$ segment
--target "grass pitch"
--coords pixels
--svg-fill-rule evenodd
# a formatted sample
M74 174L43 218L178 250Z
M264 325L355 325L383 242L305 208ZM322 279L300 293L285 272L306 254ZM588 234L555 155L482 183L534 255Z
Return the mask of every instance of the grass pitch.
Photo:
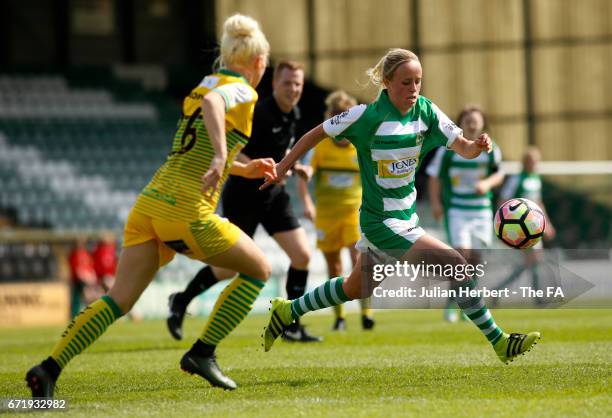
M271 352L264 354L259 336L266 321L266 316L251 316L219 346L218 355L221 368L239 384L238 390L231 392L214 389L201 379L181 372L178 363L183 353L198 336L205 318L188 318L185 325L186 339L176 343L167 333L164 321L118 322L93 346L70 363L58 382L56 398L68 400L69 410L36 415L69 416L307 416L362 417L383 416L467 416L612 416L612 310L499 310L494 312L498 323L506 332L542 331L543 338L531 352L507 366L500 362L483 336L471 323L448 324L442 321L440 311L401 310L376 312L376 329L372 332L362 332L357 314L348 317L348 330L343 333L331 333L332 315L309 315L304 320L312 333L326 336L323 343L305 345L277 342ZM0 398L27 398L29 394L23 379L27 369L47 356L62 329L58 328L0 330Z

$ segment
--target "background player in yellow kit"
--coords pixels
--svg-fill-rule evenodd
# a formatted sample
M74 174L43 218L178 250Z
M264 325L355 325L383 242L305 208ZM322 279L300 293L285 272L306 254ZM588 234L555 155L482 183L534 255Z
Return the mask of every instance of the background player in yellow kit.
M360 238L359 229L359 209L361 202L361 185L356 148L346 139L336 140L328 138L317 145L310 163L314 171L315 193L316 207L309 193L307 184L301 177L298 182L298 187L304 206L304 215L316 224L317 246L323 253L327 264L329 278L334 278L343 275L341 251L345 247L349 249L353 268L359 252L355 247ZM343 91L335 91L326 98L326 119L341 114L356 105L356 100ZM372 329L374 325L369 297L361 300L362 314L362 325L364 329ZM336 317L333 330L342 330L346 329L344 304L334 306Z
M184 100L182 112L170 155L138 197L125 225L123 249L119 260L115 283L107 294L85 308L68 326L48 358L28 371L26 379L34 397L53 397L55 383L61 371L71 359L86 349L119 317L129 312L161 266L166 264L178 253L221 267L241 272L221 293L202 335L180 361L181 369L202 376L213 385L228 389L236 388L235 382L223 375L216 362L214 351L217 344L245 318L270 273L270 267L263 254L249 237L233 224L215 214L221 187L230 173L253 178L275 175L273 159L260 159L244 164L233 161L251 135L253 110L258 97L255 89L263 75L268 61L269 45L257 22L251 18L237 14L227 19L224 24L217 72L206 77Z

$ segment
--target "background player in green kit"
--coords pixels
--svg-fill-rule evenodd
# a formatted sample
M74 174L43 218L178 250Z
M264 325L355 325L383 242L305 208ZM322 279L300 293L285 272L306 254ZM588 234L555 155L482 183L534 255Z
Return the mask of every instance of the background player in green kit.
M493 234L493 196L492 189L500 185L504 179L504 175L500 168L502 156L499 148L493 143L493 150L489 153L483 151L475 159L467 159L444 147L439 147L431 163L427 166L429 197L434 217L437 221L444 217L448 243L457 250L472 264L478 264L481 258L478 250L491 247ZM457 120L466 138L474 140L482 134L486 125L486 118L480 107L468 106L461 111ZM450 296L443 316L448 322L455 322L459 316L455 307L454 298Z
M534 202L543 210L546 217L546 227L543 238L547 241L553 239L556 233L555 228L546 214L546 209L542 200L542 182L537 170L537 166L541 158L540 150L537 147L533 146L528 148L523 157L523 162L522 171L518 174L509 176L500 192L500 204L512 198L525 198ZM496 289L501 289L505 288L520 278L524 271L529 270L532 280L532 289L539 289L539 273L538 269L539 255L540 251L543 247L542 240L532 248L522 251L524 259L524 263L516 267L511 273ZM538 304L542 302L540 299L535 299ZM497 305L497 299L492 302Z
M381 87L381 92L375 101L367 105L357 105L339 115L332 117L305 134L286 157L276 166L278 178L266 180L263 188L279 180L294 162L326 137L347 138L357 149L363 192L360 213L361 239L357 245L360 250L382 255L400 251L403 259L422 253L428 256L443 251L447 256L444 262L465 265L466 261L460 254L419 227L418 216L415 211L416 195L414 176L422 156L436 147L444 145L467 158L475 158L484 150L491 152L492 143L487 134L482 134L474 141L464 138L461 130L430 100L420 95L422 70L418 57L410 51L392 48L368 73L372 82ZM334 278L293 301L277 298L272 301L270 320L263 335L265 351L269 351L277 337L297 318L308 312L333 306L357 298L368 296L376 284L362 276L361 267L357 266L347 278ZM497 325L480 297L459 297L457 303L492 345L500 360L506 363L532 348L540 336L539 332L524 334L506 334ZM472 287L474 282L467 278L462 286Z

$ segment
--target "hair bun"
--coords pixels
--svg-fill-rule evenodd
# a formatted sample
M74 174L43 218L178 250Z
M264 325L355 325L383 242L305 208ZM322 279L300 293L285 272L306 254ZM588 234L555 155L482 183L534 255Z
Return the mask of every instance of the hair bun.
M237 14L227 19L224 25L224 31L226 35L232 38L245 37L251 37L260 30L257 22L253 19L243 15Z
M215 64L216 69L230 65L241 64L249 64L254 56L263 55L267 58L269 53L269 44L257 21L250 17L240 14L236 14L227 18L223 26L223 33L221 38L220 55Z

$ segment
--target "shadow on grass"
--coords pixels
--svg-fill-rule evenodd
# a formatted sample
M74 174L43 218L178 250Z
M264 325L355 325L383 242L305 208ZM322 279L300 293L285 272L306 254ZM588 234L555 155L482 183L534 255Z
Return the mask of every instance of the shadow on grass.
M176 346L149 346L145 347L122 347L96 348L96 350L88 351L88 354L99 355L103 354L118 353L141 352L164 351L187 351L189 348L189 346L184 347Z
M337 382L337 379L331 378L327 379L315 378L317 379L307 377L303 379L280 379L260 381L250 382L243 382L242 386L269 386L273 385L289 387L295 388L299 388L316 385L323 383L328 383Z

